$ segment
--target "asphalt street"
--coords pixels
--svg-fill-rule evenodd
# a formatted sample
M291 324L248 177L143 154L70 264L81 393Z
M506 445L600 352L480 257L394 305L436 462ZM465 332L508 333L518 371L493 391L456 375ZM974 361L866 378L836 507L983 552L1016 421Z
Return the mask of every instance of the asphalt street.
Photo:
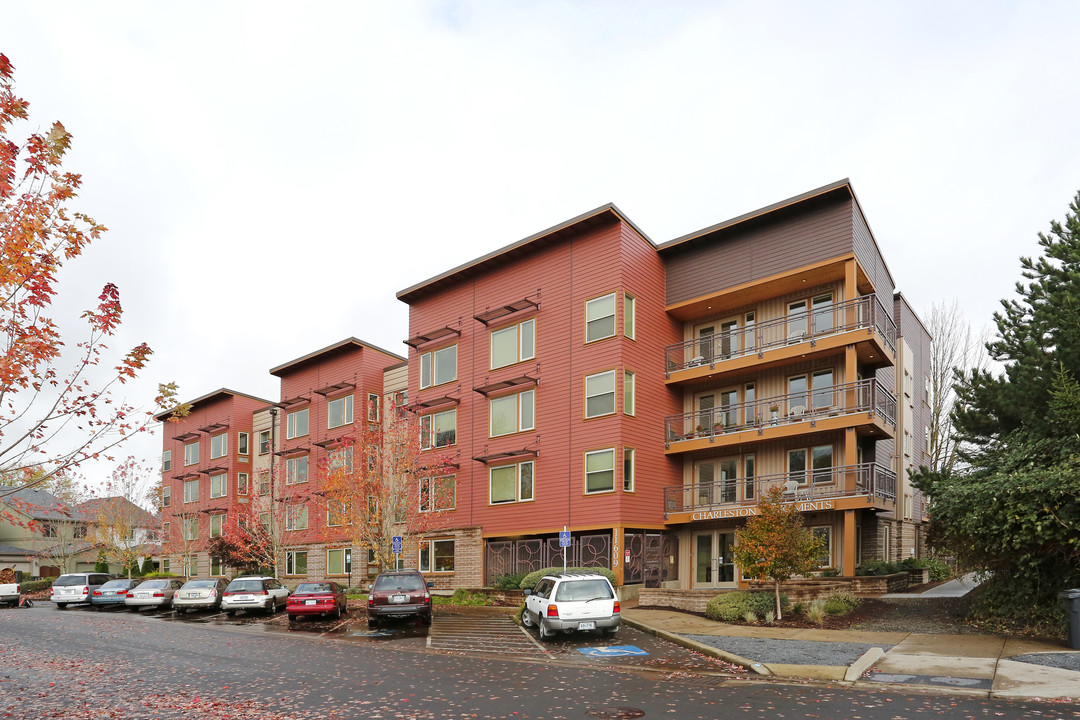
M37 718L372 718L693 718L748 717L893 719L898 718L1080 718L1077 705L996 701L951 695L854 691L809 683L795 684L753 679L677 647L625 627L613 640L581 636L542 646L533 633L520 642L481 637L471 649L439 649L431 639L452 637L458 617L437 612L431 631L410 621L391 626L390 631L373 634L353 623L352 629L330 623L302 623L292 631L283 618L243 617L227 622L212 614L178 617L171 613L96 612L81 607L60 611L47 602L33 608L0 610L0 717ZM619 655L618 647L634 647L648 655ZM506 632L508 628L492 626L478 633Z

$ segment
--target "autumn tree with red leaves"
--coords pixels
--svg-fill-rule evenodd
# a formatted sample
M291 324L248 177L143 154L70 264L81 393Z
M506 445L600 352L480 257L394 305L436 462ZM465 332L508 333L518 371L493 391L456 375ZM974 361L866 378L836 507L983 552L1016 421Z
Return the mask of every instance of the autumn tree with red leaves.
M73 138L59 121L43 133L33 132L20 142L11 138L17 123L28 121L28 102L15 95L12 63L0 53L0 472L17 487L1 495L40 483L87 460L105 457L135 431L144 430L152 420L151 415L112 398L112 392L143 369L152 351L146 344L138 344L108 369L105 342L116 333L122 314L118 287L106 282L94 307L82 313L88 330L77 342L65 341L48 311L58 291L58 274L64 263L80 256L90 243L101 237L106 228L85 214L70 208L82 183L81 175L63 170L63 160ZM162 384L155 402L163 410L176 405L176 385ZM65 344L73 352L62 357Z

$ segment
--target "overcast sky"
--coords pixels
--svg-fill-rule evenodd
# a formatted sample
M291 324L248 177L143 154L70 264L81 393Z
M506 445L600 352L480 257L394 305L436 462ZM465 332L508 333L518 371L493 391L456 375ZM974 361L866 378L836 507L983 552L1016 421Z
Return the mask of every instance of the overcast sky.
M57 314L62 320L91 305L104 282L119 284L126 313L117 348L148 342L156 355L129 399L146 406L158 381L176 380L188 400L222 386L276 400L279 386L267 369L352 335L404 356L408 308L394 298L396 291L607 202L615 202L656 244L845 177L851 179L898 288L918 311L957 299L973 326L983 326L1019 278L1019 256L1037 252L1036 234L1064 214L1079 185L1080 2L914 2L215 2L151 3L1 1L0 49L16 67L16 87L38 128L60 119L75 138L66 166L85 177L79 205L111 231L65 270ZM162 447L159 436L131 444L128 451L155 463Z

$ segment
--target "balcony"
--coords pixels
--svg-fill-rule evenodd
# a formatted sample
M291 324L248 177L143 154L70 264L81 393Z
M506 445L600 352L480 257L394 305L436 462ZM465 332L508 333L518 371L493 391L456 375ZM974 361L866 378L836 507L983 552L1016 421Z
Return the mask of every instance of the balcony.
M839 349L851 344L857 345L861 363L869 367L878 367L892 364L895 360L896 325L875 295L866 295L825 308L794 314L725 332L712 334L666 347L666 377L669 383L700 380L716 373L743 370L749 367L765 367L816 352Z
M721 446L778 439L795 435L854 427L863 434L890 438L895 434L897 401L895 397L881 386L875 378L860 381L675 415L665 417L665 448L668 454L695 451Z
M665 521L672 523L756 516L758 500L771 487L783 487L785 499L796 504L802 512L811 512L872 507L880 509L895 508L897 481L896 474L878 463L863 463L849 466L834 466L758 477L727 479L705 483L667 487L664 491Z

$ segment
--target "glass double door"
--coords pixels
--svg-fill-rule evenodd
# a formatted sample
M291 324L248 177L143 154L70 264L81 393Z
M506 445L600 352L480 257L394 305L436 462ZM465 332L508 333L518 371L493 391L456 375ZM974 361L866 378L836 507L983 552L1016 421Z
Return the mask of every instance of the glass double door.
M731 553L735 542L735 535L733 531L713 531L694 534L694 588L734 587L736 583L736 567Z

